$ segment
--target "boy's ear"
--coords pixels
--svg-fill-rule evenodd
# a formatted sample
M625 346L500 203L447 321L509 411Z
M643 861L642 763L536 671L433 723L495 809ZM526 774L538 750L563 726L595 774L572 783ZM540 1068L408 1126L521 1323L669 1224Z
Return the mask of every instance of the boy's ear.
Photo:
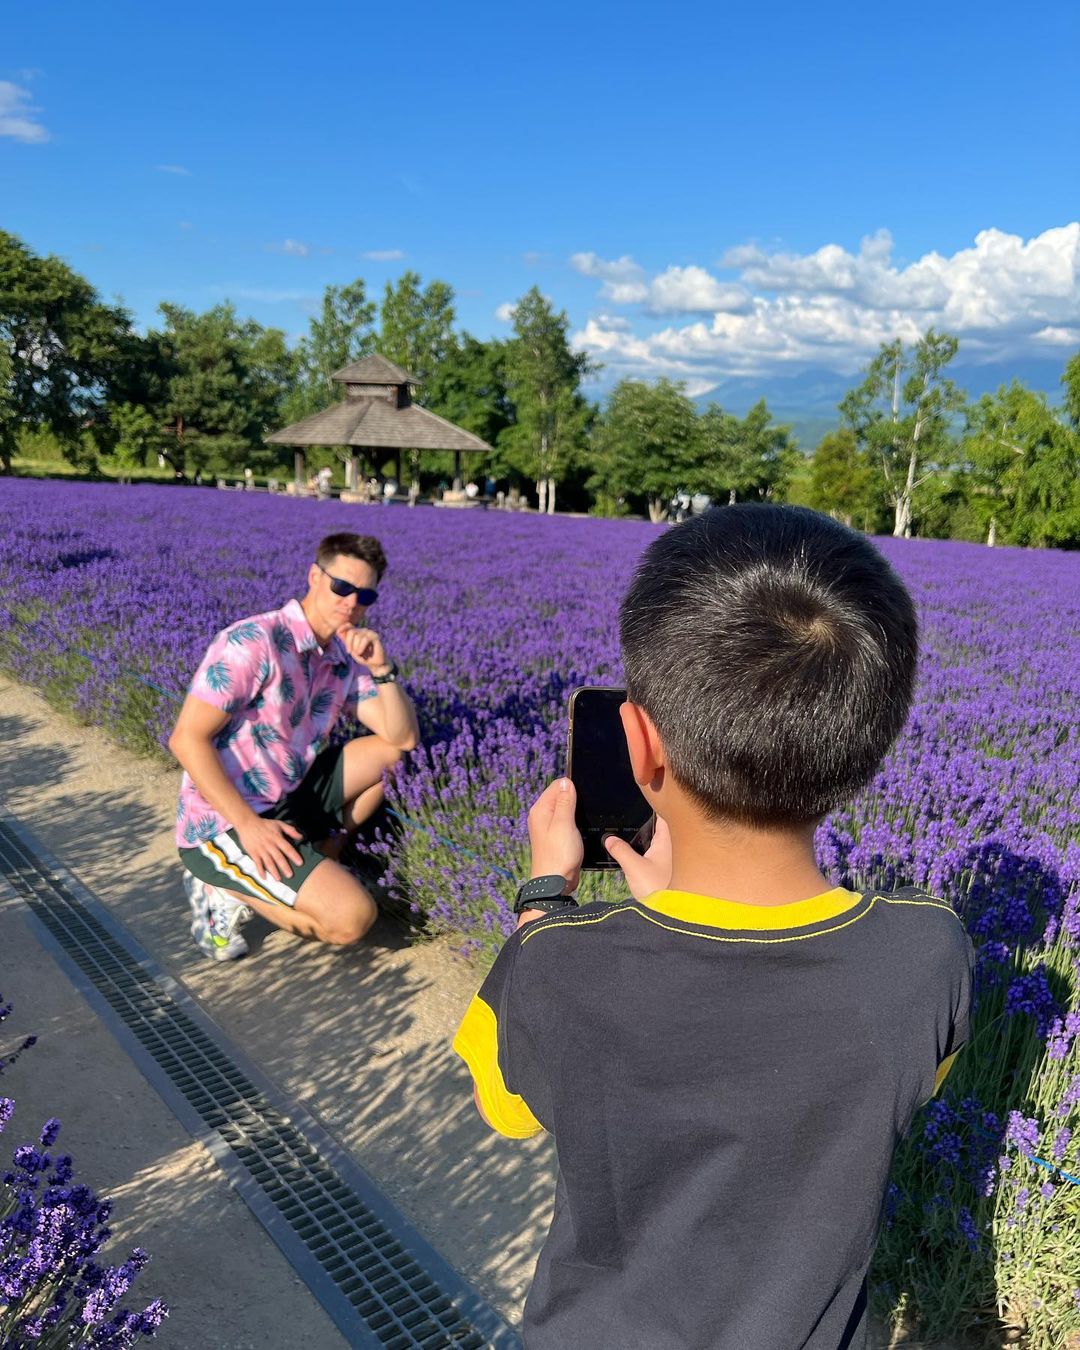
M655 727L647 713L636 704L626 700L619 708L626 738L632 770L636 782L641 786L655 785L656 776L666 766L663 747Z

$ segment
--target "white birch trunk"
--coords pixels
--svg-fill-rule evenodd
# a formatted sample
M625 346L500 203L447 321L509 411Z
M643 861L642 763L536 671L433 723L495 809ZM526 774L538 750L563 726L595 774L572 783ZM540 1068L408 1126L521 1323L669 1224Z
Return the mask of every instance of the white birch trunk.
M536 489L538 500L538 512L542 514L546 512L546 504L547 478L538 478L536 485Z
M553 515L555 510L556 483L554 478L549 476L547 480L547 515Z

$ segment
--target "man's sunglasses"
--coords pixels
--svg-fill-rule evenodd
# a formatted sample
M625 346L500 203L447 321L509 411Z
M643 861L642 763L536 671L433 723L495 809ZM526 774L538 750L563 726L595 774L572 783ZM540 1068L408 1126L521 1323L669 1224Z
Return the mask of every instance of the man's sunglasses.
M329 579L331 592L342 598L354 596L357 603L365 607L374 604L378 597L378 591L372 588L357 586L331 574L320 564L315 564Z

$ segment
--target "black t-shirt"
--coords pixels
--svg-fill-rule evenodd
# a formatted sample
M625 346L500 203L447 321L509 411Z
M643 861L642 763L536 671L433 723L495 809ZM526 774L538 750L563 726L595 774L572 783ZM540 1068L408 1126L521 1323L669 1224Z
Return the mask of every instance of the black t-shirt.
M530 923L508 940L464 1018L453 1044L472 1072L486 1117L497 1130L514 1138L549 1130L555 1137L559 1167L553 1220L524 1310L524 1341L532 1350L854 1350L866 1342L866 1281L894 1148L950 1058L966 1041L972 950L962 925L949 905L916 891L858 894L838 889L797 904L761 908L671 890L621 905L592 904Z

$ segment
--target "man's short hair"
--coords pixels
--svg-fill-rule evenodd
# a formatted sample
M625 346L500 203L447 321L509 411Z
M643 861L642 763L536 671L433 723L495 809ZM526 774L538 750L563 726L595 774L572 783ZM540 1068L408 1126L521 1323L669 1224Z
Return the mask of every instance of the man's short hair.
M316 561L320 567L327 567L336 556L350 557L367 563L373 567L376 573L377 580L381 580L387 568L387 559L379 540L371 536L345 532L327 536L319 543L316 553Z
M620 631L629 698L649 714L665 747L673 776L709 816L761 827L802 825L818 820L867 783L904 724L911 701L917 656L917 622L912 601L900 579L869 540L822 514L797 506L737 505L713 509L665 532L645 551L620 611Z

